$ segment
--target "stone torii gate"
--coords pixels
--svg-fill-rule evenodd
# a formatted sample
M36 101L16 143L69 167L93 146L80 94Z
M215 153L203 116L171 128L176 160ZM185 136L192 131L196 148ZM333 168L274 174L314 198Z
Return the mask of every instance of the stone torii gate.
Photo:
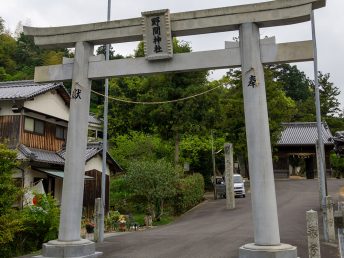
M72 26L49 28L24 27L24 34L33 36L37 45L48 48L67 47L75 47L75 59L67 59L60 65L36 67L35 74L35 82L51 82L72 80L72 97L70 105L70 118L68 130L67 148L59 233L58 240L51 241L43 245L43 257L97 257L100 253L96 252L94 242L80 239L80 225L82 209L83 188L88 118L92 80L109 77L174 72L178 72L235 67L241 67L244 93L245 117L251 184L254 233L254 243L242 246L239 252L241 258L252 257L278 257L297 258L296 247L280 243L280 238L270 142L263 64L309 61L313 60L314 52L312 41L295 42L276 44L274 38L260 40L259 28L286 25L309 21L314 9L324 7L327 0L277 0L255 4L170 14L168 10L161 10L142 13L142 17L131 19ZM240 31L240 42L226 42L225 49L181 54L173 54L172 45L172 37L238 30ZM146 57L106 61L100 56L93 57L94 45L137 41L144 40Z

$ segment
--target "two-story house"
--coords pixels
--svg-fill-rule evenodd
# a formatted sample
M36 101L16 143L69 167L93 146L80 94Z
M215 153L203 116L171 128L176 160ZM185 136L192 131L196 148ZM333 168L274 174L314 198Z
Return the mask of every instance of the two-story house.
M0 82L0 136L1 140L6 142L12 148L18 150L18 159L22 162L15 177L18 183L25 187L29 187L42 180L45 192L50 192L59 202L61 198L64 173L65 144L67 137L67 132L69 116L69 110L70 96L62 83L53 83L37 84L32 81L16 81L12 82ZM85 180L84 203L85 214L90 216L93 211L95 198L100 197L101 193L102 149L102 143L97 141L97 137L101 136L101 122L90 114L89 121L89 131L93 141L88 144L85 156ZM110 175L122 170L111 156L107 153L106 186L106 208L108 211L109 195L109 185Z

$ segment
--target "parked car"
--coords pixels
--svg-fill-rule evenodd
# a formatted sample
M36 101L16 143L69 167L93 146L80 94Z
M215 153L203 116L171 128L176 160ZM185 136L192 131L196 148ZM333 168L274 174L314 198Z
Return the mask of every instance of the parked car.
M245 198L246 194L244 183L246 183L240 174L234 174L233 177L234 187L234 191L235 197L241 197ZM224 198L226 198L226 187L224 178L220 177L216 177L216 191L218 196Z
M246 193L244 184L245 182L241 175L239 174L234 174L233 176L234 186L234 190L235 196L240 196L244 198L245 198Z

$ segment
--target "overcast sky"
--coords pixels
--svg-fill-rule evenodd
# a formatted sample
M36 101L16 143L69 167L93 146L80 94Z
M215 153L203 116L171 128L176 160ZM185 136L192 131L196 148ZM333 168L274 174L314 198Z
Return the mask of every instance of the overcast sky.
M55 1L39 0L0 0L0 15L6 22L5 26L13 32L19 21L35 27L43 27L69 25L89 23L105 21L107 16L107 0L59 0ZM344 108L344 84L342 79L344 72L344 17L343 13L344 7L344 0L327 0L327 7L315 11L318 53L319 70L325 73L330 73L332 82L339 88L342 93L339 98L339 100ZM161 9L170 9L170 13L213 8L259 2L266 2L261 0L156 0L132 0L118 1L112 0L111 17L112 20L140 17L142 11L147 11ZM311 27L310 22L296 25L263 29L261 31L261 36L276 36L277 42L282 42L306 40L311 39ZM224 41L232 40L232 38L238 36L238 32L230 32L188 37L183 37L182 39L190 42L194 52L197 51L224 48ZM114 44L114 48L117 53L125 55L132 53L138 43ZM314 78L313 71L313 62L298 64L301 70L305 71L310 78ZM212 74L213 78L217 78L226 71L221 70Z

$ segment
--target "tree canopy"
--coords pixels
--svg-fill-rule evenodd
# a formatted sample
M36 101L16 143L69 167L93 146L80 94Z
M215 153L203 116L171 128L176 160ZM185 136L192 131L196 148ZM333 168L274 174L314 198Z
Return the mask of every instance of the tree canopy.
M43 50L34 44L33 38L26 36L21 32L17 37L12 36L11 33L5 30L5 21L0 17L0 81L23 80L28 80L33 78L34 74L34 68L37 66L58 64L62 62L62 56L70 57L70 53L67 49Z

